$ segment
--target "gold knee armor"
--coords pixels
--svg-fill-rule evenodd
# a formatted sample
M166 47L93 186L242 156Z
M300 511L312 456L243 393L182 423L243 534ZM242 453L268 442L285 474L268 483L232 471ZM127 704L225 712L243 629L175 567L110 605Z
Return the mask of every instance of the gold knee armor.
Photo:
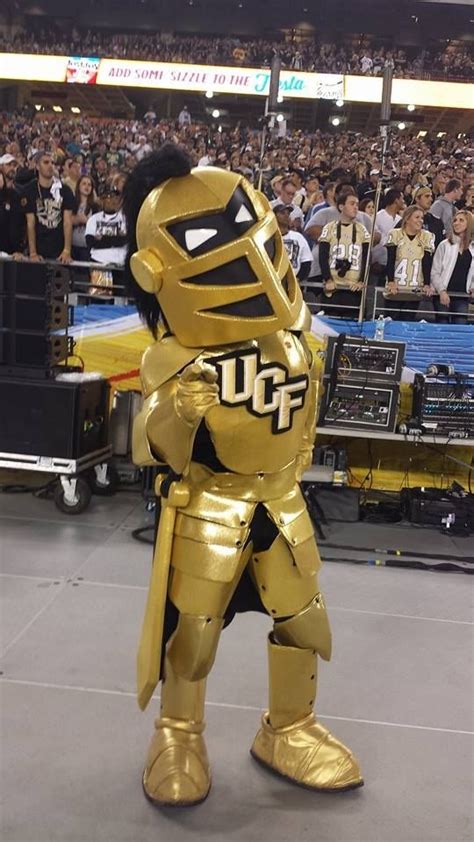
M299 612L318 591L318 586L316 572L319 565L319 559L314 557L312 566L309 570L307 575L303 576L284 537L280 534L267 551L252 554L250 565L250 573L261 600L268 613L274 618L291 616Z
M181 677L192 682L205 678L210 671L214 662L220 635L223 624L223 619L216 617L180 614L177 627L167 647L167 655L174 672Z
M317 593L309 604L301 611L288 619L281 621L276 621L274 625L274 639L283 646L292 646L302 649L313 649L326 661L330 661L332 644L330 626L322 593Z

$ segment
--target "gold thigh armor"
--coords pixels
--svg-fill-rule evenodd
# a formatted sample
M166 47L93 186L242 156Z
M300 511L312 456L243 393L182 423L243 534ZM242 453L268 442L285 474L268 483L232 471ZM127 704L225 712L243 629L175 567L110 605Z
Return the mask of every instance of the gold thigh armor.
M198 681L204 679L210 671L214 662L223 622L224 614L250 556L251 545L241 552L232 582L215 582L189 575L173 569L169 591L169 597L180 613L177 628L167 646L167 658L175 673L188 681Z
M267 551L258 553L253 553L249 565L250 573L265 609L274 618L293 616L307 606L319 590L316 572L319 559L308 560L307 566L311 571L310 575L302 575L298 567L291 551L283 536L279 535Z
M180 613L192 615L223 618L225 612L250 557L252 548L249 544L240 554L237 558L234 570L234 575L232 581L214 581L200 576L202 572L196 564L196 571L187 573L177 569L172 569L168 596Z

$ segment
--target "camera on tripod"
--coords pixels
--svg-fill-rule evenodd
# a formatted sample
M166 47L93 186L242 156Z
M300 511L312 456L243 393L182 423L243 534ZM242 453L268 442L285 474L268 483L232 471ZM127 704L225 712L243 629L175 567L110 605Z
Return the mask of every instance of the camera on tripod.
M335 265L335 269L337 270L338 277L344 278L347 272L351 269L352 263L349 259L345 258L346 259L336 259Z

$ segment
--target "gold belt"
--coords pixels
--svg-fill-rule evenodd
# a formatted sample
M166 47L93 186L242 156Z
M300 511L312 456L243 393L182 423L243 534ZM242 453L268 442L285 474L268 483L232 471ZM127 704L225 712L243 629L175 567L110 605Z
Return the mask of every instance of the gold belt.
M190 464L189 474L186 478L194 488L199 487L200 490L216 493L222 493L226 496L248 501L262 502L279 498L290 492L296 482L296 464L295 460L279 471L274 473L259 473L248 475L237 474L232 472L216 473L202 465L194 462Z

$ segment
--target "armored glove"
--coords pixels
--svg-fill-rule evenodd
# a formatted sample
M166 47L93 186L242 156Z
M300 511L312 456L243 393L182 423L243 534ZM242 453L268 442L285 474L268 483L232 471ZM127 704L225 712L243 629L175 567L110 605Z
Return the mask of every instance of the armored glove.
M175 406L178 417L190 424L194 424L204 416L210 408L219 404L219 389L217 383L217 373L213 367L205 363L193 363L185 368L179 378L175 398Z

